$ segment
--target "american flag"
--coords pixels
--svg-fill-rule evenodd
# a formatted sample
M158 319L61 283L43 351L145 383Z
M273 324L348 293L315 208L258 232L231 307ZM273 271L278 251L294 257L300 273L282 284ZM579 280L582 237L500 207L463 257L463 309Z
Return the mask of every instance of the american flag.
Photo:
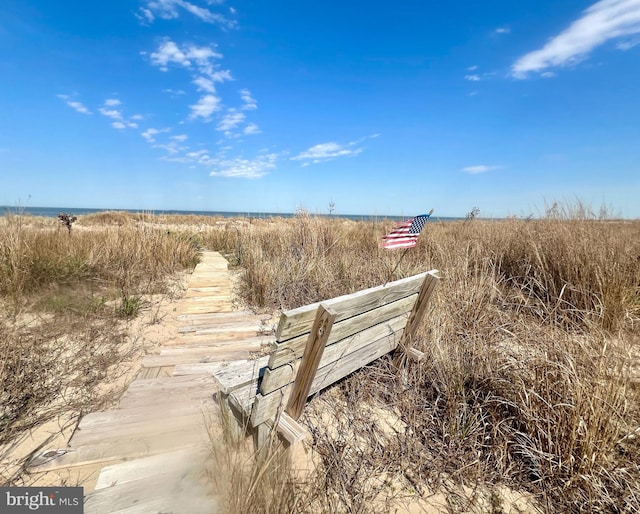
M419 235L432 212L428 214L422 214L408 220L394 228L389 234L383 237L383 248L389 249L398 248L412 248L416 246Z

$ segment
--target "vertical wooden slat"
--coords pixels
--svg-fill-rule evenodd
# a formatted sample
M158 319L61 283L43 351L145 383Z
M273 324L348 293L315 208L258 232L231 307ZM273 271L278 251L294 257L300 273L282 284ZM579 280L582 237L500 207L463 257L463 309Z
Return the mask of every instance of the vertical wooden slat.
M292 393L285 411L295 420L299 419L302 412L313 381L315 377L327 341L337 313L330 308L320 305L317 312L294 384Z
M432 294L438 281L437 270L433 270L426 275L420 290L419 294L404 331L398 346L402 349L409 346L422 319L428 305L428 301Z

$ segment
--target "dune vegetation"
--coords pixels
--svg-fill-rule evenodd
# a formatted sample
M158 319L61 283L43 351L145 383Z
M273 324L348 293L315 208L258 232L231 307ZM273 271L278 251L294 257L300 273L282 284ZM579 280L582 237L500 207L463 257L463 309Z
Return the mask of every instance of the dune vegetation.
M436 268L443 276L420 334L412 344L428 357L419 363L382 359L311 400L304 414L320 464L313 479L286 478L281 463L277 473L246 473L235 480L231 512L295 512L388 512L394 500L444 492L449 510L464 511L473 507L501 512L500 488L527 492L533 505L544 511L633 512L640 510L640 432L638 346L640 342L640 222L608 220L581 207L555 207L539 220L429 222L415 248L407 251L393 279ZM402 251L381 250L379 241L393 223L354 222L301 215L291 220L257 221L240 229L236 225L203 235L202 245L223 251L241 271L241 295L255 308L288 309L386 282ZM401 429L391 431L380 412L388 414ZM326 429L327 418L336 429Z
M71 386L86 393L67 396L85 410L96 401L88 384L76 388L80 376L97 383L122 356L124 331L111 320L135 315L145 294L168 292L168 277L197 263L197 249L202 246L223 253L239 274L237 294L253 309L272 312L330 298L435 268L442 277L414 345L428 357L419 363L396 357L382 358L309 401L302 419L309 431L317 469L303 476L277 457L254 466L239 465L229 471L228 512L388 512L400 503L442 493L449 511L507 511L503 490L527 493L530 506L549 512L640 512L640 412L638 352L640 341L640 221L614 220L581 206L549 209L540 219L487 221L428 222L415 249L408 250L392 275L402 251L381 250L379 240L394 224L386 220L365 222L301 214L289 219L187 220L115 213L81 217L69 236L51 221L5 215L0 224L0 376L3 406L0 435L4 444L48 414L46 406ZM71 354L64 348L71 336L79 350Z
M127 323L144 308L149 295L167 295L173 290L171 278L181 270L192 268L198 261L198 250L189 237L131 223L121 226L104 225L95 231L75 228L69 233L56 219L38 218L9 213L0 218L0 457L4 459L26 433L64 412L87 413L113 400L99 385L114 380L116 374L122 372L122 364L140 349L127 330ZM14 466L3 471L0 481L5 484L19 483L20 468Z

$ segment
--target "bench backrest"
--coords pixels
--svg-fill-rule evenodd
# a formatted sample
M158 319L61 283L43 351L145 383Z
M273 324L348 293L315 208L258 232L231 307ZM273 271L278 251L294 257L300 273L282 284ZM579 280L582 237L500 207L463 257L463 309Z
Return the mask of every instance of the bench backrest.
M311 382L307 397L337 381L396 348L402 338L411 335L403 332L409 323L413 332L424 311L427 301L438 281L435 270L322 302L305 306L283 313L276 331L276 339L251 410L251 423L254 427L274 418L280 405L286 405L292 390L290 386L296 379L305 350L311 342L310 334L318 313L331 313L332 321L324 338L319 362L309 378Z

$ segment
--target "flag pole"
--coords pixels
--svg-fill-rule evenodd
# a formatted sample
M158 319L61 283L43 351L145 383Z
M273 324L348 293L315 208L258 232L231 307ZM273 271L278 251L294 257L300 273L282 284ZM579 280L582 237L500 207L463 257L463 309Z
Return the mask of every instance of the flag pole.
M390 281L398 267L400 263L404 257L407 252L409 248L405 248L400 258L391 272L388 277L387 282L386 281L384 285L385 285Z

